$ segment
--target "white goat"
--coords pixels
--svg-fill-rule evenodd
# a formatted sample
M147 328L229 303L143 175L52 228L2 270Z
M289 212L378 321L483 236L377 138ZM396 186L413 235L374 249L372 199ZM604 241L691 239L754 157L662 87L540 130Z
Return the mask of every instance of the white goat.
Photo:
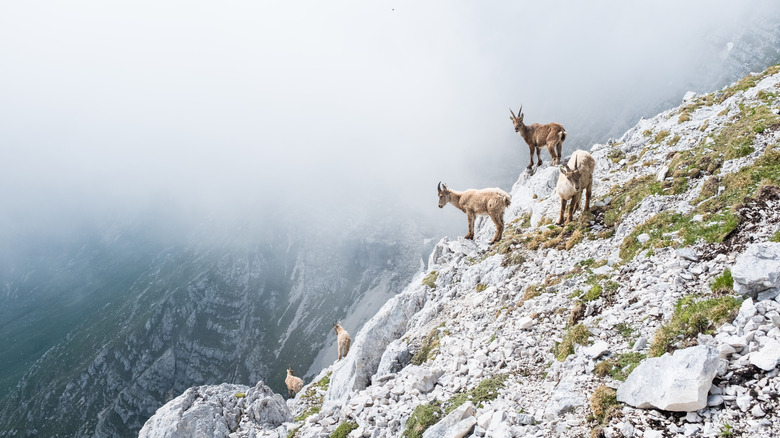
M511 115L510 119L513 123L516 131L521 135L529 147L530 153L530 162L526 169L531 169L533 166L533 155L535 150L537 157L537 165L541 167L542 163L540 155L541 148L546 146L551 156L552 160L551 165L560 165L561 157L562 144L566 137L566 132L562 125L556 123L552 123L541 125L537 123L526 125L522 122L524 117L521 106L517 117L510 108Z
M464 239L474 239L474 222L477 215L486 215L490 217L496 226L496 233L490 244L497 242L501 239L504 228L504 212L506 208L511 202L511 196L504 191L498 188L490 188L478 190L472 189L461 192L449 189L446 185L439 182L438 188L439 208L443 208L448 202L454 206L467 214L468 226L468 232Z
M293 397L299 392L300 392L304 384L303 383L302 379L293 375L293 371L290 367L287 370L287 376L285 380L288 390L288 398Z
M346 357L350 348L351 343L351 339L348 333L339 323L334 323L334 330L337 335L337 347L338 357L337 361L341 360L342 357Z
M556 223L559 225L563 224L564 214L568 200L570 203L566 221L571 221L574 213L578 209L583 189L585 193L584 211L588 211L591 197L592 185L592 178L595 166L595 161L589 152L581 150L576 150L572 155L567 165L565 164L560 167L561 173L557 182L556 191L561 200L561 206L559 216Z

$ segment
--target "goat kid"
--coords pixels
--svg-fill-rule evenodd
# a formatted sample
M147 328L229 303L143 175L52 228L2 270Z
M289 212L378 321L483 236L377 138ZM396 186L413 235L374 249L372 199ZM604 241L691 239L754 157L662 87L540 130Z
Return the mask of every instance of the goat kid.
M577 150L572 155L568 163L561 166L560 173L556 188L556 192L559 196L561 200L561 206L559 216L556 224L560 225L563 224L564 216L568 202L570 201L566 222L572 221L574 212L579 209L579 205L583 190L585 191L584 211L589 211L592 187L592 177L595 166L595 161L592 156L588 152L581 150Z
M472 189L461 192L449 189L446 185L439 182L438 188L439 208L443 208L448 202L454 206L467 214L468 226L468 232L464 239L474 239L474 222L477 215L486 215L491 218L496 227L496 233L490 244L496 243L501 239L504 228L504 212L511 202L511 196L504 191L498 188L490 188L478 190Z
M338 357L337 361L340 361L342 357L346 357L350 348L351 343L351 339L347 331L338 323L334 323L334 330L337 335L337 349Z
M533 156L535 150L537 157L537 166L542 166L542 161L540 155L542 147L547 147L552 159L552 165L556 165L560 164L561 158L562 144L566 137L566 132L562 125L556 123L552 123L541 125L537 123L526 125L522 122L524 117L521 106L517 117L510 108L511 115L510 119L513 123L516 131L520 134L529 147L530 155L530 162L526 169L530 170L533 166Z
M300 392L304 385L302 379L293 375L293 371L291 368L287 368L287 377L285 378L285 382L288 389L288 398L294 397L298 392Z

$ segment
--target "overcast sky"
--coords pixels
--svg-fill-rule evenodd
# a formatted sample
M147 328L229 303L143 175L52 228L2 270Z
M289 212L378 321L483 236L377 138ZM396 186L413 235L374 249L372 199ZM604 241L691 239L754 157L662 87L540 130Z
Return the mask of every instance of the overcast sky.
M225 2L173 1L93 2L75 1L3 2L0 6L0 95L0 226L31 225L62 221L73 211L134 211L161 205L184 205L192 215L243 215L280 197L287 206L319 201L333 212L345 211L382 198L414 214L435 214L460 220L459 211L439 212L434 188L441 179L457 190L477 186L509 187L528 162L528 150L509 122L509 109L524 105L526 123L559 121L570 133L564 149L589 148L593 136L618 135L637 121L635 113L681 97L690 88L715 86L723 77L724 62L740 52L727 44L748 30L777 28L779 1L591 1L587 2L513 1L480 2L446 1L233 1ZM766 42L777 53L777 39Z

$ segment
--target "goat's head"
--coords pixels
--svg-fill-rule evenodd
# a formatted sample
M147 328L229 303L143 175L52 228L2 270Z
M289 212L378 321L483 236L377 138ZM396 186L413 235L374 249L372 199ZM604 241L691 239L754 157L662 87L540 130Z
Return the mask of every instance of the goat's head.
M287 370L287 374L289 375L293 375L293 369L288 367Z
M342 328L339 322L335 322L334 325L334 331L338 332L341 328Z
M567 164L564 164L560 166L561 173L565 176L575 189L576 191L580 191L580 176L581 176L577 161L575 158L574 168L573 170L569 168Z
M516 132L520 132L522 127L524 126L523 123L523 118L524 116L522 112L522 104L518 112L518 116L515 116L515 115L511 108L510 109L511 116L510 119L513 122L515 129Z
M446 185L439 182L438 186L437 186L439 202L438 203L439 208L443 208L450 200L450 196L451 192Z

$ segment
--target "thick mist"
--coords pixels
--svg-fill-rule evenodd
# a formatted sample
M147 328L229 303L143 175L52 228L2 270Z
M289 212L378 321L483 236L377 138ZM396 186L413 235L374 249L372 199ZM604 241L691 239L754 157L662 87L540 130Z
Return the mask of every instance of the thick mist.
M265 231L279 224L298 223L327 231L357 217L404 217L430 227L433 234L464 233L465 219L454 208L437 209L434 188L440 179L456 189L483 186L509 187L528 162L527 147L513 130L508 111L524 105L527 123L560 121L570 134L563 147L569 152L620 134L640 118L679 101L686 90L709 91L778 60L780 3L769 1L622 2L416 2L410 1L350 2L135 2L124 5L84 1L51 3L11 2L0 7L0 146L4 154L0 164L0 234L5 239L44 233L67 233L84 225L152 216L162 223L228 230L261 222ZM763 49L760 55L744 53L747 44Z

